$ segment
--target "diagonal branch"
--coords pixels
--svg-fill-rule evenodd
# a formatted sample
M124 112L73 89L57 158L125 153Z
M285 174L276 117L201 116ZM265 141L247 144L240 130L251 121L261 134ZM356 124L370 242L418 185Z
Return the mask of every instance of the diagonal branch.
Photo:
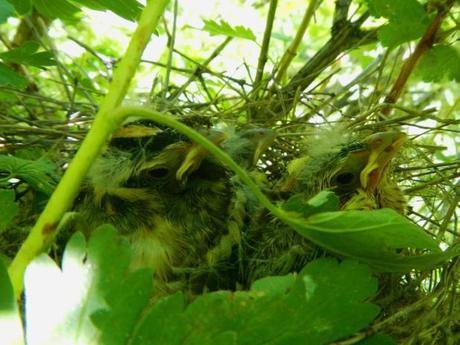
M445 16L448 14L449 10L453 5L455 1L453 0L448 0L443 4L439 5L438 13L426 30L424 34L418 43L414 51L404 63L402 67L399 75L391 90L384 100L384 103L392 104L396 103L404 89L409 77L420 59L432 46L435 40L435 37ZM391 107L385 107L381 112L384 116L388 116L391 110Z
M374 42L377 38L376 29L365 31L360 28L362 24L368 17L369 13L365 13L359 18L353 22L346 20L349 6L349 1L339 0L336 4L334 19L334 24L331 30L331 37L327 43L297 72L287 85L269 96L273 100L270 100L270 104L271 113L268 115L266 106L254 113L254 120L266 120L270 118L275 119L288 112L292 109L297 95L308 87L318 76L322 72L335 61L340 54L352 49Z

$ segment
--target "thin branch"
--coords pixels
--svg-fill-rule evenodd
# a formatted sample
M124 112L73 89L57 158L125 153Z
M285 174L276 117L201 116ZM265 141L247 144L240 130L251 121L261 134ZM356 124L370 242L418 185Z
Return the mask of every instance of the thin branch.
M233 37L227 37L212 53L207 60L200 64L197 63L197 66L193 73L185 83L174 93L169 96L167 100L172 103L181 95L190 84L197 79L197 78L208 65L218 56L231 41ZM176 52L178 50L173 50Z
M275 80L276 83L280 83L293 59L297 55L297 51L308 27L310 21L313 16L315 10L320 4L322 0L311 0L306 10L303 18L299 28L296 34L294 39L283 55L280 62L278 71Z
M362 23L370 14L366 12L354 22L338 22L338 26L331 28L331 37L328 41L296 74L287 85L270 96L272 104L269 108L271 109L271 117L276 118L291 110L293 106L293 100L296 94L305 90L318 76L323 71L334 62L339 55L351 49L376 41L377 37L377 29L365 31L360 29ZM254 119L267 121L267 112L265 107L254 114ZM343 7L336 7L336 11L343 11Z
M262 80L263 76L264 67L267 60L268 50L274 22L276 10L277 8L278 0L271 0L266 23L265 28L261 49L259 55L258 62L254 84L254 90L257 90Z
M174 0L173 11L173 23L172 32L169 38L168 50L168 56L166 72L164 84L164 88L161 96L160 109L163 110L166 105L166 98L169 87L171 71L175 42L177 26L178 4L178 0ZM165 25L166 28L166 22Z
M384 102L387 103L392 104L397 102L404 89L407 82L415 67L420 59L432 46L435 41L435 38L438 31L445 16L448 14L449 10L454 4L455 0L448 0L443 4L439 4L440 7L436 16L426 30L424 34L418 43L414 51L404 63L402 67L399 75L388 95L386 97ZM392 108L388 107L383 109L381 113L386 118L389 114Z

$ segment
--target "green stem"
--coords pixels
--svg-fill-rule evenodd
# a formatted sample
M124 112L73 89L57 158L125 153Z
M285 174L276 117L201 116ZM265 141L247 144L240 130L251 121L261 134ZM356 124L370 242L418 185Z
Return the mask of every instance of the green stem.
M322 0L311 0L302 20L302 21L294 39L283 55L280 62L279 67L275 80L278 83L280 83L293 59L297 54L297 50L308 27L310 21L314 14L315 10L319 5Z
M81 146L68 168L35 225L13 260L9 268L9 273L16 297L19 298L23 287L23 276L27 266L33 258L48 248L55 236L58 223L73 201L77 194L83 179L90 167L101 151L113 130L120 126L119 118L113 115L114 109L119 106L127 91L130 82L140 61L143 51L158 23L167 5L170 0L150 0L143 11L136 29L125 54L115 72L107 94L100 107L92 126Z
M259 55L258 62L254 84L254 90L257 90L262 80L263 76L264 67L267 60L268 50L274 22L276 10L278 4L278 0L271 0L264 33L261 50Z

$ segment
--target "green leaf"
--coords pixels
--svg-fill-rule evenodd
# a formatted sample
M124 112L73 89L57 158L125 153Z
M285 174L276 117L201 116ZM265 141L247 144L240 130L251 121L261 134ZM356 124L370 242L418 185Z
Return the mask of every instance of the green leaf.
M6 52L0 53L0 59L10 62L38 67L43 67L48 66L55 65L54 57L52 53L47 51L41 52L37 52L40 46L38 42L33 41L29 41L20 47L10 50Z
M8 0L8 2L12 4L15 8L18 13L18 14L23 15L30 13L32 9L32 0Z
M160 300L150 308L144 319L138 324L138 329L131 342L132 345L157 345L165 344L172 345L185 343L185 339L187 330L186 318L183 314L185 307L185 299L182 293L177 293ZM217 293L212 293L209 295L213 296ZM202 325L200 329L207 326ZM198 296L198 299L203 298Z
M230 24L223 20L220 21L220 23L212 20L204 20L204 25L202 30L207 32L213 35L223 35L231 37L238 38L247 39L252 41L256 41L256 37L252 31L248 28L241 26L232 27Z
M62 270L47 256L43 254L33 260L26 270L24 279L25 289L26 329L28 344L67 344L70 338L74 344L100 344L98 338L100 333L90 319L90 315L106 306L105 297L109 295L114 287L120 287L120 283L124 278L129 262L129 245L116 236L116 230L106 224L95 231L87 246L82 233L76 233L67 244L62 261Z
M34 6L40 14L50 18L58 18L66 20L74 21L76 19L75 15L80 12L80 9L66 0L31 0Z
M142 10L143 6L139 2L135 0L72 0L75 2L87 7L91 8L95 10L109 10L126 19L131 20L136 20L140 14Z
M299 233L324 248L338 254L362 260L369 264L376 269L389 272L406 272L416 268L422 270L430 269L436 265L460 254L459 247L452 247L449 251L441 252L436 241L426 234L424 230L411 222L391 209L380 209L371 211L350 211L328 212L316 214L306 219L299 217L287 217L283 220ZM409 248L412 252L417 249L425 252L411 255L405 254Z
M396 341L390 337L385 335L375 334L357 343L357 345L397 345Z
M0 260L0 331L2 344L15 345L19 345L24 344L24 340L21 319L11 283L9 277L7 270L2 260Z
M295 283L296 277L294 274L290 274L283 276L269 277L263 278L254 282L251 287L251 291L259 292L265 294L278 295L282 295L286 293L290 287Z
M17 157L4 155L0 155L0 173L5 176L0 176L0 187L3 186L8 185L10 179L15 178L25 181L36 190L40 191L48 195L50 195L53 191L57 181L57 177L55 171L56 168L54 164L45 160L35 160L37 161L22 159Z
M15 15L15 9L11 4L11 3L6 0L0 0L0 24L5 23L8 18Z
M28 82L26 78L16 72L12 69L6 65L0 62L0 86L9 86L14 87L19 89L23 89L27 86Z
M305 218L317 213L324 212L335 211L339 210L339 200L335 193L328 191L323 191L309 199L305 200L304 194L297 194L291 197L282 205L283 209L287 211L296 213L303 216Z
M111 310L99 310L92 314L91 318L96 326L102 331L101 343L114 345L119 344L121 345L129 343L129 336L135 332L135 328L139 321L144 308L148 304L152 294L152 280L153 272L148 269L135 272L128 276L127 280L122 280L106 298Z
M415 0L366 0L371 14L375 17L384 17L388 19L388 24L381 27L378 32L378 36L383 45L390 47L394 47L406 42L420 38L424 33L430 21L429 17L425 11L422 4Z
M446 77L451 80L455 80L460 83L460 55L458 51L451 46L441 45L436 45L427 52L422 58L417 67L417 71L423 80L429 82L439 82Z
M176 294L161 300L153 306L141 322L131 343L135 345L142 344L249 344L324 344L350 335L369 325L379 312L378 306L365 302L377 292L377 284L367 266L348 259L340 264L335 259L321 259L309 263L295 279L279 277L264 278L264 283L256 282L250 291L227 292L221 291L205 294L196 298L189 306L185 306L183 294ZM275 292L270 290L273 285ZM275 280L271 285L270 280Z
M32 261L25 273L25 302L26 336L29 345L54 344L64 344L70 339L77 344L169 344L288 344L325 344L351 335L369 325L380 312L377 306L367 302L377 291L377 280L372 277L368 266L352 260L346 260L340 263L333 259L322 259L311 262L299 274L282 277L268 277L254 283L251 290L234 292L218 291L198 296L190 305L186 304L184 294L178 293L162 298L152 305L151 301L152 277L150 270L142 270L126 275L129 262L129 246L117 236L116 231L110 226L104 226L94 231L87 247L84 237L79 233L75 234L68 243L63 256L61 269L47 255L41 255Z
M0 190L0 233L5 229L18 213L19 209L18 205L15 202L15 194L13 190Z

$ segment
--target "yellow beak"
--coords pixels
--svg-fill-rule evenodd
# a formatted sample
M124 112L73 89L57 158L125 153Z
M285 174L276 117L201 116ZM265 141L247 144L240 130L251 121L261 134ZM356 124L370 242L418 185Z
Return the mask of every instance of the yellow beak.
M199 168L201 162L208 156L208 152L205 148L200 145L196 143L192 143L186 154L184 160L179 168L176 173L176 180L181 181L186 177ZM225 134L220 132L214 132L211 136L207 138L212 141L215 145L219 145L225 138Z
M274 131L269 129L262 129L254 136L253 140L256 147L252 161L252 165L255 166L262 155L273 142L277 135L278 134Z
M387 131L374 134L367 137L364 141L368 146L370 151L368 160L366 165L360 174L360 181L363 188L373 192L378 185L388 164L391 160L399 151L404 142L407 140L406 134L394 131Z

